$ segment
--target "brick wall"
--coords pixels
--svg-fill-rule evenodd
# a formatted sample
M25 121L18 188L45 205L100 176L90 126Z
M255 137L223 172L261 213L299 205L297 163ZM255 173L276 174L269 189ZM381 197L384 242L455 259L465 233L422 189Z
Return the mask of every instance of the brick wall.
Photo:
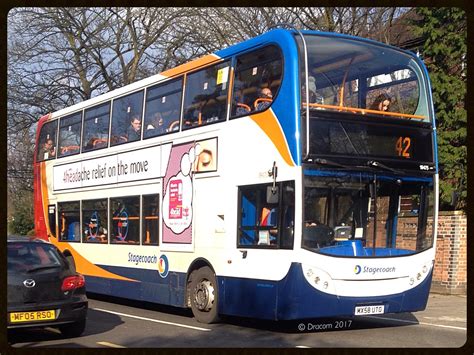
M467 216L460 211L454 211L452 212L440 212L439 215L436 253L432 286L431 290L435 292L454 294L466 294L467 286Z
M431 291L440 293L451 294L466 294L467 286L467 216L460 211L439 212L436 253L433 277ZM416 236L419 217L401 214L398 220L396 247L404 249L413 250L423 249L429 245L422 245L429 242L429 238L417 241L420 245L416 246L417 240ZM386 226L383 218L377 222L378 236L376 242L376 247L385 247L385 242ZM428 218L427 225L427 235L431 235L432 227L432 218ZM373 225L369 223L368 230L368 235L373 235ZM366 245L370 248L373 244L369 237Z

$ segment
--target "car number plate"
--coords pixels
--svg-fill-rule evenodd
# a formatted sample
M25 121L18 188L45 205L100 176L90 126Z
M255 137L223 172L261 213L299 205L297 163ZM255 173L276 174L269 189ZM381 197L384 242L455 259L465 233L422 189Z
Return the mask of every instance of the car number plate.
M16 312L10 313L10 322L12 323L29 322L49 320L53 320L56 318L56 314L55 310L47 310L43 311L21 312Z
M356 305L354 314L357 315L366 315L379 314L383 314L384 312L384 305L373 305L371 306L357 306Z

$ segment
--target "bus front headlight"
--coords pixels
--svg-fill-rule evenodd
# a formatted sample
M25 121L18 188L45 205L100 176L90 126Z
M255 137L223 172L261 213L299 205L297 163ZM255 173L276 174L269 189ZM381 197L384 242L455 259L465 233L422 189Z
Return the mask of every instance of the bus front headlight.
M302 265L304 275L307 282L313 287L323 292L328 293L335 294L335 287L334 282L328 273L324 271L313 266L308 266Z

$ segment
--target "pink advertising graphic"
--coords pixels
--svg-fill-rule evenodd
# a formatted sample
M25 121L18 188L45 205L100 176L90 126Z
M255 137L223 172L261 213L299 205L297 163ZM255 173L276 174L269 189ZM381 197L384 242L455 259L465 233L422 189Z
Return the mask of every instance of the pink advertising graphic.
M194 161L194 143L190 143L172 147L168 166L164 180L163 202L162 206L163 230L163 243L192 244L192 211L193 183L191 170L191 166Z
M173 146L170 153L169 161L163 183L163 201L162 205L163 231L163 243L192 244L193 193L193 175L196 173L210 171L216 171L217 167L216 163L217 143L217 138L204 141Z

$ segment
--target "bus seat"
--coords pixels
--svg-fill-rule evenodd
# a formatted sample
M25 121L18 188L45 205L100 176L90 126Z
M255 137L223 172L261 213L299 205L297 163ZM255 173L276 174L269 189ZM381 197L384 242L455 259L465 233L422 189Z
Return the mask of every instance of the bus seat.
M248 112L252 111L251 110L250 106L247 105L243 103L236 103L236 105L237 107L247 111Z
M97 138L92 141L92 146L95 148L99 147L103 147L107 145L107 139L105 138Z
M168 132L171 132L179 130L179 120L176 120L174 121L170 124L168 128Z
M261 102L269 102L271 104L273 100L272 99L264 98L257 98L254 102L254 108L257 109L258 104Z
M69 225L68 232L68 236L67 240L72 241L79 241L80 239L80 226L79 222L73 222Z
M80 147L76 145L70 145L72 146L67 146L61 147L61 154L71 153L75 153L78 152Z

